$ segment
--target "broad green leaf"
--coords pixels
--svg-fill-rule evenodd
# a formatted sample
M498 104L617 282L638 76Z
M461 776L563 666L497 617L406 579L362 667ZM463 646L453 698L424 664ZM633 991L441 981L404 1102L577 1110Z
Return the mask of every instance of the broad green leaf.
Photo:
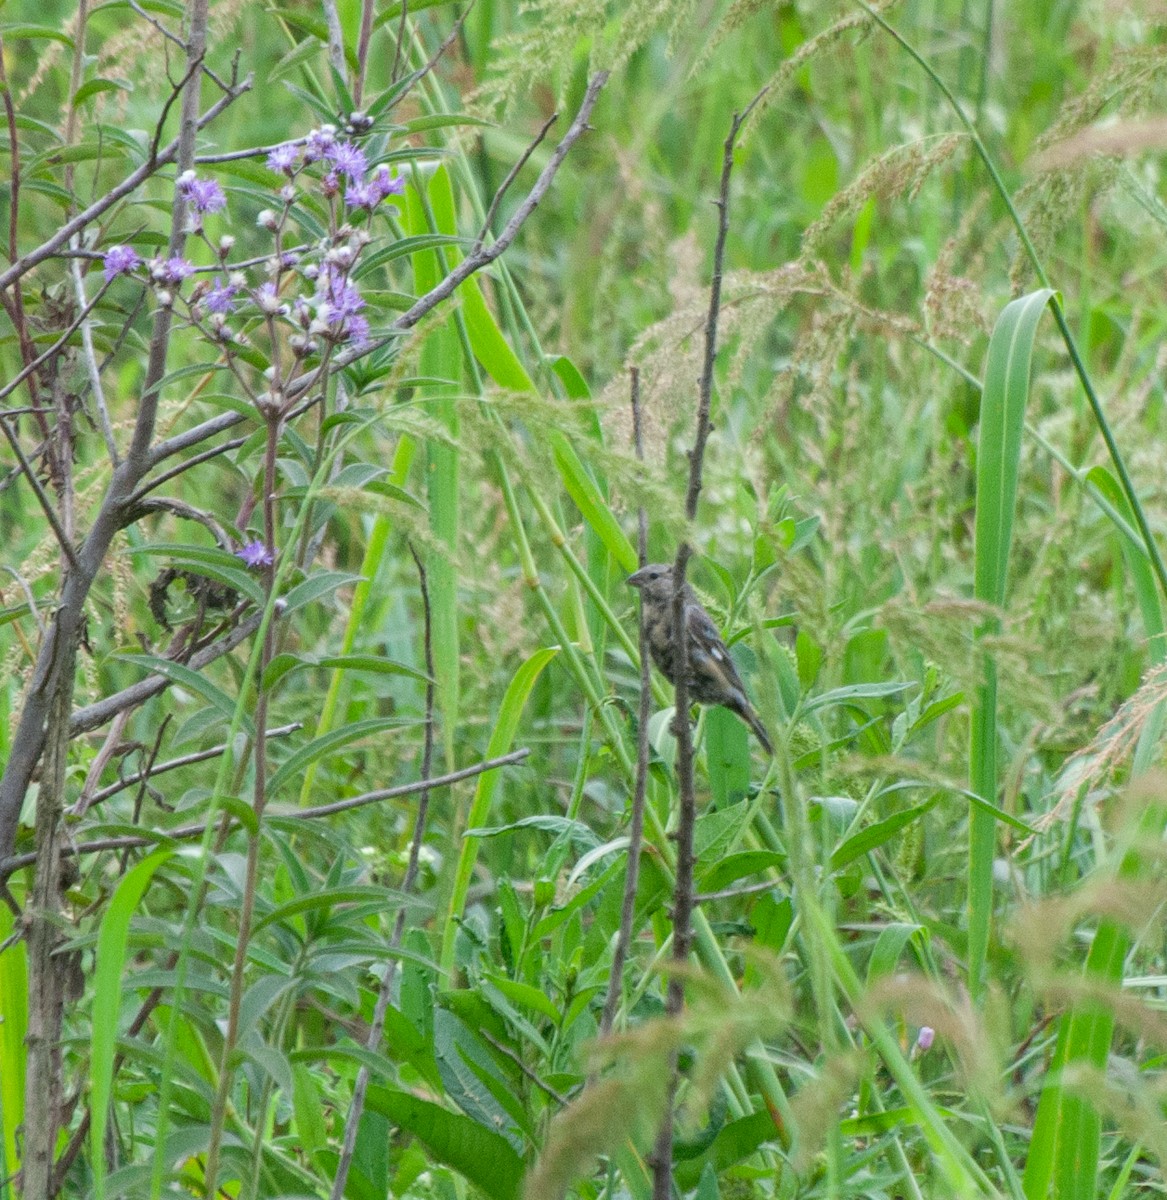
M1039 319L1056 293L1045 287L1010 303L1002 312L990 340L982 397L978 440L974 553L974 598L999 609L1003 607L1015 509L1021 446L1033 351ZM980 998L992 915L992 869L996 840L996 820L980 808L971 814L969 832L969 867L967 909L969 916L968 980L974 998ZM997 798L997 725L996 666L991 654L985 662L985 682L974 701L971 719L969 790L991 805ZM997 624L989 620L980 632L993 633Z
M936 799L924 803L890 816L862 829L837 847L831 855L831 869L837 871L887 842L899 832L920 818L934 806Z
M478 1187L492 1200L518 1200L520 1184L524 1169L523 1161L505 1138L468 1117L408 1093L373 1086L368 1089L368 1105L371 1110L382 1114L401 1130L418 1138L438 1161L456 1171Z
M150 673L163 676L176 685L189 690L203 698L230 721L235 715L235 701L211 682L207 676L184 665L153 655L135 655L119 655L121 661L129 662L142 667ZM244 715L241 722L250 736L254 736L254 723L249 715Z
M284 613L288 616L297 609L315 601L342 587L361 582L361 576L346 572L323 570L314 573L289 590L284 598L286 606Z

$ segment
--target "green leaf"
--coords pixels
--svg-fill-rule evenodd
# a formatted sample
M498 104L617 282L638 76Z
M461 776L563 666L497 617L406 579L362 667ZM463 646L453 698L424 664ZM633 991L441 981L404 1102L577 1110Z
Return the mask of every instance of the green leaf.
M119 1012L123 991L122 978L131 919L156 871L172 857L173 851L156 852L132 868L120 881L102 919L96 947L90 1057L90 1139L94 1194L97 1200L103 1200L105 1193L105 1139L112 1089L114 1056L119 1027Z
M850 704L861 700L882 699L898 695L919 685L913 682L890 682L886 683L862 683L840 687L810 698L806 701L804 712L809 713L835 705Z
M354 742L374 734L416 723L410 720L399 718L376 718L350 724L315 738L291 754L271 777L268 782L268 793L273 796L290 780L298 777L307 766Z
M342 587L362 582L362 576L346 572L324 570L314 573L291 589L284 598L286 604L285 615L319 599Z
M869 984L880 977L892 974L895 970L905 947L914 935L919 934L921 938L927 937L926 930L921 925L896 922L885 926L880 932L868 963L867 979Z
M120 655L120 660L141 666L151 674L164 676L174 684L193 692L200 696L230 721L234 718L236 703L226 693L212 683L207 676L184 665L153 655ZM242 724L250 736L254 736L254 723L249 715L242 716Z
M77 108L91 97L105 92L119 90L129 92L133 90L132 85L123 79L95 78L81 85L78 89L73 99L73 107Z
M5 41L46 39L58 41L71 50L74 44L72 38L59 30L51 27L29 24L13 24L0 27L0 33Z
M149 555L166 558L171 565L214 580L231 588L249 599L258 607L262 607L265 601L264 590L259 581L245 569L237 556L219 548L201 547L187 544L156 543L133 548L132 553Z
M1045 287L1009 303L1002 312L991 336L982 395L977 455L976 502L974 545L974 598L999 609L1004 605L1018 481L1021 443L1037 324L1056 292ZM974 1001L980 999L993 910L992 870L996 841L996 823L991 813L979 806L970 817L968 894L966 904L969 916L968 981ZM985 682L978 691L970 713L969 789L990 806L997 796L997 685L995 660L989 655L985 664ZM998 622L985 621L980 634L995 632Z
M488 838L522 829L533 828L557 835L567 836L578 846L590 851L601 843L599 837L583 822L554 814L536 814L504 826L470 828L465 831L464 838Z
M414 134L431 130L450 127L473 126L495 128L498 124L491 120L466 114L453 113L429 115L415 118L406 122L403 127L407 134Z
M270 924L286 921L293 916L316 911L325 912L339 905L350 905L372 902L385 908L405 906L425 907L423 903L405 893L377 885L355 885L318 890L306 896L297 897L278 906L257 919L254 927L256 933Z
M924 803L892 815L861 830L837 847L831 856L831 869L837 871L887 842L899 832L920 818L935 805L936 797Z
M520 1184L524 1169L523 1161L505 1138L464 1115L456 1113L406 1092L371 1086L366 1100L370 1109L383 1115L399 1128L416 1137L424 1144L437 1161L456 1171L494 1200L518 1200Z
M558 654L558 647L540 649L520 666L505 693L487 751L487 758L500 757L511 749L522 711L536 681L545 667ZM443 970L448 971L453 967L457 925L462 918L478 851L478 842L473 838L464 838L458 862L443 940L441 963ZM498 770L490 770L479 777L467 821L470 827L480 827L490 811L499 776Z

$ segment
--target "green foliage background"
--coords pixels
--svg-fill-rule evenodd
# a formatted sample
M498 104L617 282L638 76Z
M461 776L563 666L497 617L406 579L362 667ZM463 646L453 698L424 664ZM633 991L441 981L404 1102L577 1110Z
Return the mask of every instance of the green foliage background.
M145 827L152 848L82 855L67 895L68 935L81 982L63 1031L64 1145L109 1098L107 1131L73 1158L61 1195L203 1195L209 1130L222 1126L222 1195L328 1196L359 1066L372 1077L346 1196L647 1197L670 1055L682 1050L675 1189L694 1196L1126 1196L1163 1190L1163 948L1160 745L1162 600L1136 519L1163 535L1164 132L1133 123L1163 112L1167 26L1155 4L978 5L932 0L877 7L952 92L998 171L1040 265L1036 267L968 132L927 73L859 4L477 2L449 50L382 129L413 187L370 251L437 232L450 238L382 261L362 279L375 330L469 250L498 186L548 115L562 113L502 201L496 233L544 165L596 69L612 70L590 125L509 253L400 342L343 373L348 424L299 418L280 445L279 545L286 556L316 537L315 562L289 571L267 722L300 728L267 744L271 810L250 824L255 696L245 648L135 709L97 783L226 742L231 752L118 792L71 825L77 843ZM670 559L682 534L698 549L691 576L731 644L779 752L771 764L725 711L700 716L699 931L685 1017L664 1020L674 797L668 687L656 681L646 847L616 1039L595 1047L620 910L635 741L635 515L650 513L650 559ZM83 205L128 173L168 94L166 44L128 4L92 10L78 138L63 151L74 7L8 2L0 16L25 182L16 230L22 253L53 233L74 194ZM200 137L203 154L278 144L345 110L361 11L340 3L350 77L329 74L325 17L311 4L263 7L228 1L212 7L211 67L225 74L235 47L257 85ZM214 546L206 531L169 513L147 516L120 537L90 598L77 706L128 687L168 641L149 604L157 572ZM60 583L56 549L25 481L6 469L0 507L7 580L0 581L0 754L5 756L38 639ZM732 116L769 84L736 154L714 417L698 522L682 522L723 142ZM524 762L432 793L416 899L402 892L417 796L313 821L298 810L418 779L426 711L423 615L411 543L428 567L437 691L435 775L523 746ZM151 303L134 313L140 285L118 280L94 326L116 434L132 422ZM0 952L0 1178L20 1165L25 964L18 940ZM261 423L249 412L241 447L173 480L165 492L231 525L262 471ZM389 86L398 29L409 66L421 67L453 26L457 5L421 2L377 8L367 101ZM175 340L163 405L163 436L243 401L205 370L214 353L189 330ZM237 257L267 250L256 220L280 184L255 158L208 166L230 201L207 229L237 235ZM175 183L160 175L103 222L95 248L163 239ZM249 835L261 849L237 1046L223 1049ZM30 319L48 345L69 272L54 260L22 281ZM109 482L100 435L86 426L75 471L82 520ZM211 799L238 822L212 853L181 850L166 831L207 818ZM1133 510L1083 390L1083 373L1098 396L1137 493ZM641 368L646 461L630 447L628 366ZM68 786L79 793L103 745L101 731L75 739ZM363 1049L383 970L396 975L382 1045ZM977 526L991 491L1014 513L1011 540ZM1049 283L1084 367L1076 373L1042 287ZM997 753L986 779L969 747L974 723ZM0 329L5 378L22 365L9 318ZM1070 140L1110 123L1108 154ZM1021 434L988 441L989 413ZM989 338L1012 367L994 384ZM139 1029L130 1023L155 987L163 992ZM177 29L178 4L143 6ZM30 889L27 867L8 883L22 904ZM174 624L195 610L176 586ZM30 849L34 791L17 851ZM983 590L991 556L1004 592Z

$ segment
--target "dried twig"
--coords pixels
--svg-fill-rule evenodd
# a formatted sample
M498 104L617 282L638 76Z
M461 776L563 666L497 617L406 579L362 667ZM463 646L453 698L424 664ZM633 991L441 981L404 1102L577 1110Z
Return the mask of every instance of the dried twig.
M702 483L704 453L711 427L711 407L725 247L729 225L729 186L737 137L743 123L764 93L763 89L743 112L735 114L725 143L718 201L719 219L713 262L694 448L689 452L690 468L685 509L687 522L695 520ZM692 915L694 907L694 837L696 821L693 744L689 720L688 672L681 668L675 678L675 721L679 791L679 819L676 833L677 861L673 910L673 960L681 964L687 962L692 942ZM672 1194L673 1103L678 1083L677 1062L674 1053L668 1090L668 1103L652 1155L654 1200L669 1200ZM672 608L675 662L688 663L687 632L685 618L685 575L692 548L685 539L680 544L674 566ZM684 993L681 972L671 974L666 997L666 1013L677 1016L684 1008Z
M489 234L497 211L508 189L537 148L541 144L552 125L557 121L559 115L556 111L545 122L536 136L513 166L494 195L473 248L474 253L480 250Z
M273 806L268 812L269 819L318 819L372 804L450 785L495 769L518 764L528 757L530 749L521 748L507 754L440 776L365 793L348 799L314 807L283 810ZM201 838L206 831L206 823L192 823L175 829L160 831L151 836L139 835L124 835L93 840L62 848L62 856L72 856L153 845L170 841L188 841ZM5 879L15 871L33 864L37 856L29 853L11 856L0 863L0 879ZM228 830L239 823L229 815L223 823Z
M650 657L647 636L647 611L642 603L639 614L640 687L637 740L637 767L630 822L626 874L619 931L610 971L608 990L600 1025L601 1037L611 1032L622 991L624 966L631 940L637 889L649 760L648 725L651 706ZM643 461L643 446L638 367L631 369L631 389L630 396L635 450L638 460ZM647 513L642 504L638 510L638 565L643 568L647 562Z

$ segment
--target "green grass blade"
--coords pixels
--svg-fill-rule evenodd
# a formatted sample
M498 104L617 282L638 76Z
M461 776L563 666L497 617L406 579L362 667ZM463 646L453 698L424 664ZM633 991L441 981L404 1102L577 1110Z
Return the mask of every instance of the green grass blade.
M131 919L156 870L172 857L174 851L161 851L146 858L125 875L117 887L101 923L96 950L90 1065L91 1090L90 1095L90 1140L94 1195L99 1200L105 1196L105 1139L113 1078L113 1069L118 1028L118 1016L122 994L122 978Z
M17 940L0 952L0 1027L0 1172L6 1181L21 1165L16 1131L23 1122L24 1106L26 1049L24 1041L27 1030L27 950L23 940ZM13 917L8 907L0 904L0 942L6 943L13 931ZM8 1185L0 1186L0 1196L8 1197Z
M975 597L997 608L1003 607L1017 490L1020 451L1033 349L1039 319L1054 295L1051 289L1040 289L1005 306L990 341L981 406L977 464L977 495L975 529ZM992 906L992 866L996 837L996 819L977 805L970 813L970 851L968 893L969 949L969 986L974 995L980 995L990 933ZM990 658L986 660L984 682L974 703L971 722L970 790L993 804L997 794L996 668ZM979 632L983 635L996 631L998 622L988 621Z
M1067 1200L1083 1200L1096 1194L1102 1128L1097 1112L1081 1094L1066 1091L1061 1083L1065 1068L1086 1065L1105 1071L1114 1027L1113 1013L1100 1006L1080 1005L1062 1018L1050 1070L1039 1101L1024 1178L1025 1193L1029 1200L1045 1200L1056 1177L1056 1195ZM1167 657L1162 606L1154 572L1145 554L1125 537L1119 539L1135 590L1148 639L1149 656L1155 664ZM1084 972L1090 979L1119 986L1130 941L1128 933L1114 921L1104 920L1094 936ZM1139 740L1132 765L1132 773L1138 775L1154 762L1165 716L1162 703L1149 716ZM1089 483L1113 509L1120 521L1130 521L1132 514L1123 489L1106 469L1094 466L1086 477ZM1134 874L1138 865L1133 857L1122 866L1120 874Z
M504 696L487 750L487 757L495 757L507 753L512 745L522 711L534 685L542 671L558 652L558 647L540 649L522 664L512 679ZM463 838L442 946L441 968L448 972L453 965L454 946L458 922L462 916L480 844L476 838ZM468 829L485 826L498 781L498 770L491 770L479 776L467 823Z
M456 565L460 521L459 510L460 452L457 445L435 440L427 442L425 467L432 533L446 550L426 553L426 566L431 606L434 662L446 760L452 766L459 709L460 662ZM430 232L454 235L456 231L454 200L448 172L440 166L430 178L425 199L411 186L406 193L406 223L411 232L418 235ZM459 380L463 374L462 350L452 316L447 316L428 333L420 355L420 374L434 379ZM451 443L456 443L459 427L455 385L428 384L421 391L434 415L451 434ZM414 285L419 296L437 285L444 272L438 250L426 250L413 255ZM437 229L430 229L431 217Z
M392 526L390 519L379 513L374 520L359 573L361 578L354 588L352 601L341 644L341 656L349 655L354 647L358 630L362 628L371 590L385 555ZM316 732L319 736L328 732L332 727L339 702L344 670L339 668L333 671ZM388 479L394 486L403 486L417 449L416 442L406 435L399 440L394 456L393 467ZM307 805L311 793L318 765L315 761L306 770L300 794L300 805Z

